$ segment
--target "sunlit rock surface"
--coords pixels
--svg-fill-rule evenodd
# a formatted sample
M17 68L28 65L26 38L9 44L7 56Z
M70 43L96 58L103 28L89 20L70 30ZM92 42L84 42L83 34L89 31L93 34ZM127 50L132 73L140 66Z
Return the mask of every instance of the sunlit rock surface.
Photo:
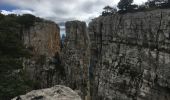
M32 57L31 55L30 59L25 59L23 63L24 68L25 72L31 80L33 80L36 85L35 89L44 88L45 88L53 86L57 84L62 83L62 78L60 77L64 77L63 73L64 73L62 68L60 65L60 58L59 56L61 47L60 49L61 42L60 44L60 31L59 27L56 23L49 21L43 21L41 22L34 22L34 25L32 26L28 29L24 29L23 32L23 36L22 34L23 41L27 49L31 51Z
M32 49L34 55L40 55L55 56L56 52L60 52L60 30L58 25L53 22L47 21L43 21L41 22L35 22L33 26L32 26L28 29L24 30L23 34L23 38L24 44L25 44L27 48Z

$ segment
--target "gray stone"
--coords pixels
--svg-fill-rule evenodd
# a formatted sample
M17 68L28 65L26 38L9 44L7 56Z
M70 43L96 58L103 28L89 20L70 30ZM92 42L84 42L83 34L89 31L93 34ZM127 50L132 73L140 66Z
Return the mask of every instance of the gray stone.
M57 85L55 86L50 88L38 90L34 90L24 95L19 96L12 99L13 100L81 100L80 96L78 94L68 87L66 87L61 85Z

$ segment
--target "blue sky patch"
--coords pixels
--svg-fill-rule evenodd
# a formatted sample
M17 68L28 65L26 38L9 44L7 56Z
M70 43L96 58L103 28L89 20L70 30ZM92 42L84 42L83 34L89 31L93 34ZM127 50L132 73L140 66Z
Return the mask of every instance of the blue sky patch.
M5 10L9 11L13 10L18 9L18 8L12 5L6 4L0 4L0 10Z

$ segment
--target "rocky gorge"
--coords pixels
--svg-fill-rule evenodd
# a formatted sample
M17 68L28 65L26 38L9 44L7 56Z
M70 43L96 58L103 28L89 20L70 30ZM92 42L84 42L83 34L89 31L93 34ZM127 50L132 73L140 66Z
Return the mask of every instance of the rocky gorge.
M37 89L51 87L59 84L67 86L78 92L82 100L170 100L170 26L170 10L166 9L161 10L157 8L157 10L142 12L120 14L116 14L109 16L100 16L92 20L87 27L85 22L77 21L72 21L66 22L66 37L62 48L61 46L59 28L54 22L46 22L36 23L28 30L24 30L22 38L25 45L31 51L33 56L28 59L24 59L23 66L25 71L32 80L38 81L38 85Z

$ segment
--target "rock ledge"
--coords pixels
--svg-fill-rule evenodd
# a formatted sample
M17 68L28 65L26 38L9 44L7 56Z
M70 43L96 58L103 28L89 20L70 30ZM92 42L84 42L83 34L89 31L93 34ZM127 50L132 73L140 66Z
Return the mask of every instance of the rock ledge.
M81 100L80 96L78 94L68 87L66 87L61 85L57 85L55 86L50 88L38 90L34 90L24 95L19 96L12 99L13 100Z

